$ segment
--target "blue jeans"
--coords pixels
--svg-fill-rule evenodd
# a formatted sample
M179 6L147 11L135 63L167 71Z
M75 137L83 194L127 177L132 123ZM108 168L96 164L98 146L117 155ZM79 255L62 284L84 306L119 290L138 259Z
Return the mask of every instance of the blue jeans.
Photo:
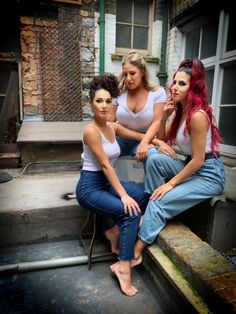
M140 142L138 141L126 139L118 136L117 135L116 139L120 147L121 153L120 152L120 157L124 156L128 156L135 157L137 150L137 148ZM148 149L148 156L149 156L158 152L156 148L154 147L152 147ZM143 163L144 169L145 172L146 164L146 159Z
M223 191L225 183L225 175L223 163L220 157L217 158L207 159L202 167L188 179L176 186L168 192L159 200L149 200L141 227L138 235L140 239L149 244L153 243L160 232L164 227L167 221L175 216L197 204L207 199L215 196L219 194ZM176 160L162 153L158 153L149 157L147 161L145 183L145 191L150 194L159 186L168 181L182 170L185 166L187 162L180 160Z
M83 170L79 181L76 188L77 200L82 207L100 215L113 218L114 222L120 227L119 256L120 260L132 260L134 256L134 248L139 226L141 214L133 215L132 217L124 212L124 206L120 198L110 184L103 172L104 171L89 171ZM139 183L123 182L122 184L129 196L135 199L139 205L142 212L144 212L148 201L148 196L144 191L144 185Z

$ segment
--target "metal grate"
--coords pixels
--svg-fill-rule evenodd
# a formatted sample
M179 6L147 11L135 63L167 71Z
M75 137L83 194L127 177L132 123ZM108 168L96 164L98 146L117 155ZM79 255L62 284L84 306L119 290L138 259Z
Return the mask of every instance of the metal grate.
M80 64L80 55L79 38L81 30L81 18L79 14L79 10L75 8L72 9L61 6L59 9L58 22L55 26L44 26L40 39L40 53L41 71L42 83L43 105L44 121L82 121L82 84Z

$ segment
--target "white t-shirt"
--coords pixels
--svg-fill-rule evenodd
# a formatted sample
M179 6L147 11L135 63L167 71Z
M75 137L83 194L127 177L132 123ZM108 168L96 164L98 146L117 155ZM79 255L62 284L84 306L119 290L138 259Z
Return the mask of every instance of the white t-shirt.
M113 143L109 142L99 129L97 130L100 132L102 139L102 145L104 150L108 157L110 162L113 167L120 154L120 148L116 140L114 131L111 125L112 130L114 135L114 141ZM87 145L83 143L83 170L95 171L99 171L103 169L101 167Z
M132 112L128 107L127 102L127 91L118 97L115 103L118 107L117 106L116 117L118 122L122 125L130 129L141 132L145 133L151 125L153 119L154 105L162 102L166 102L166 93L163 87L160 87L158 90L150 91L149 92L146 104L142 110L136 113Z

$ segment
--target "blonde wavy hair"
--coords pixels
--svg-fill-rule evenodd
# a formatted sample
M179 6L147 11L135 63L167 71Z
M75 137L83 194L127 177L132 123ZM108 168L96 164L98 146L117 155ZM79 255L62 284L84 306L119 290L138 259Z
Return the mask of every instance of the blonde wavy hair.
M147 64L144 58L140 53L135 50L131 50L127 55L123 57L122 62L122 68L123 70L124 65L128 63L129 63L141 70L142 75L143 73L142 79L144 86L147 90L155 90L159 88L159 86L154 84L149 83L150 77L149 72L147 66ZM119 81L119 87L121 92L123 92L127 91L127 87L126 87L124 74L122 70L122 71L118 77Z

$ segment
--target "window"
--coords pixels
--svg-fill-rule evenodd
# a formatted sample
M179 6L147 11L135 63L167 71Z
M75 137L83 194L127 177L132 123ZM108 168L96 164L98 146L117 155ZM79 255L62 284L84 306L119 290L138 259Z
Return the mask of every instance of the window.
M220 108L220 114L219 127L221 134L223 138L223 144L228 145L236 146L236 136L235 138L236 130L236 122L235 124L236 116L236 63L231 64L225 64L222 70L223 74L222 81L222 88Z
M147 0L117 0L116 23L116 44L117 52L125 53L131 49L135 49L140 50L147 53L149 49L150 29L151 1Z
M185 33L185 57L197 57L202 60L206 68L207 82L209 91L208 98L212 104L217 121L218 126L223 140L221 147L221 151L227 153L236 154L236 82L236 47L235 34L236 20L233 15L234 11L228 12L223 10L218 14L211 18L202 19L200 26L198 21L191 22L191 25L185 25L183 29Z

